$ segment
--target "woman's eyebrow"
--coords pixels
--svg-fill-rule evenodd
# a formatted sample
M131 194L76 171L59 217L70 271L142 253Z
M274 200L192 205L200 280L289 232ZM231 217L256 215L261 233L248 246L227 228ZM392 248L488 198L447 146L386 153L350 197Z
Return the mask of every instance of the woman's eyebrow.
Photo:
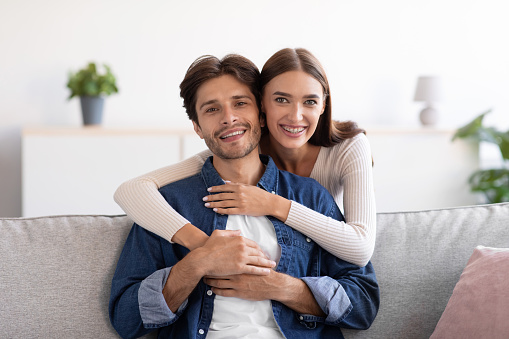
M294 97L291 94L279 91L277 91L272 94L274 95L278 95L280 96L291 97L289 98ZM302 97L307 99L311 98L315 98L318 99L321 97L317 94L307 94L309 95L305 95Z
M277 95L282 96L292 97L292 95L291 94L279 91L277 91L273 93L273 95Z

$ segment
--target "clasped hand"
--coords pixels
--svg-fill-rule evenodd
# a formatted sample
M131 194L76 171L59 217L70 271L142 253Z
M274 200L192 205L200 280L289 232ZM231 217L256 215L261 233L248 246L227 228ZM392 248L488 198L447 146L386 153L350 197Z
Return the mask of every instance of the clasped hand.
M229 215L232 214L241 215L258 216L273 215L273 202L271 201L274 195L258 187L244 184L234 183L227 181L224 185L209 187L208 192L217 194L208 195L203 198L206 207L211 208L217 213Z
M194 251L203 262L202 267L204 267L203 276L226 276L240 274L263 275L268 275L273 267L275 267L276 263L268 259L257 243L240 235L240 231L222 230L215 230L210 237L202 247Z

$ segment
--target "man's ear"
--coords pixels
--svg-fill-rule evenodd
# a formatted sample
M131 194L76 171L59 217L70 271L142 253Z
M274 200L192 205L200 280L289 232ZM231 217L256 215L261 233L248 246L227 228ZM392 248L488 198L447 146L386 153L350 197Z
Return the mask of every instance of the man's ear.
M203 139L203 135L200 127L195 121L192 121L194 129L194 130L201 139Z

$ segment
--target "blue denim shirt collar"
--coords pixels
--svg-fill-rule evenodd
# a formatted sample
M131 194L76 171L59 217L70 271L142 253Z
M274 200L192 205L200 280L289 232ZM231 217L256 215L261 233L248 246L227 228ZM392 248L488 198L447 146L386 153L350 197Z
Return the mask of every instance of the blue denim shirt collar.
M260 154L260 160L266 167L265 171L258 183L257 186L267 191L267 192L276 193L278 190L278 169L274 162L270 157L266 155ZM201 175L205 183L206 187L210 187L214 186L223 185L224 181L214 167L212 161L213 157L211 155L206 161L202 168Z

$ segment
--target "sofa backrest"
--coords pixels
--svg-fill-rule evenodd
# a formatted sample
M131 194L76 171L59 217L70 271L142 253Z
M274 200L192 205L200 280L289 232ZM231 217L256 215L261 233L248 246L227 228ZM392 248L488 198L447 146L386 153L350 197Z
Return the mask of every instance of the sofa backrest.
M414 212L390 213L381 213L377 215L377 236L375 250L372 260L378 278L381 294L381 304L378 315L370 329L366 331L343 331L347 339L377 339L381 338L402 339L429 339L441 315L464 268L477 245L509 248L509 203L497 204ZM489 286L479 286L479 288L489 288Z
M51 338L113 338L118 337L108 320L108 303L111 281L119 255L132 224L126 216L51 216L53 217L0 219L0 338L30 337ZM472 252L477 245L496 247L509 247L509 203L428 211L377 214L377 242L372 262L376 271L381 291L381 307L373 326L367 331L344 330L345 338L354 338L429 338L443 311L455 285Z

